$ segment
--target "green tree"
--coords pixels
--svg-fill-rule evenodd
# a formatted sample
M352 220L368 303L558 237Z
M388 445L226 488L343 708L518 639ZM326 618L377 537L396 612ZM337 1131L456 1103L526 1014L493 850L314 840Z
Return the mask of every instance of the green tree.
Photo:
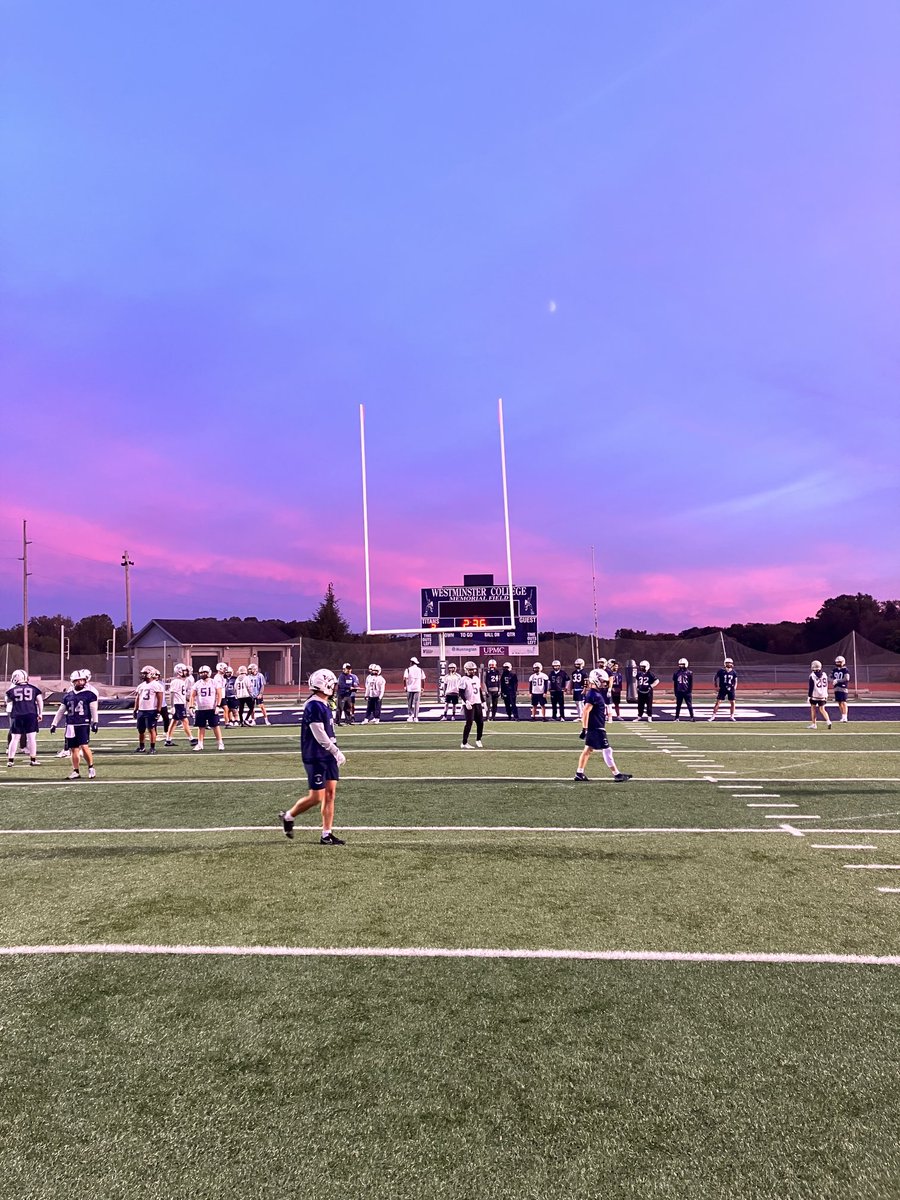
M323 599L307 626L305 635L314 639L337 642L345 641L352 637L352 631L340 610L339 603L335 595L333 583L330 582Z

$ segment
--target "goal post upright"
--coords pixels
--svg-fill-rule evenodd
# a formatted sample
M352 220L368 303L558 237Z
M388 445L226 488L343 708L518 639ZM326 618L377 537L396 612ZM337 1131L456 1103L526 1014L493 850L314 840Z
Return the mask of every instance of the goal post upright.
M371 614L371 580L368 514L366 446L365 437L365 406L360 402L359 409L361 466L365 586L366 602L366 631L368 635L414 635L432 631L423 629L422 623L415 627L388 629L373 629ZM499 632L507 633L516 629L516 620L511 557L511 535L510 530L503 404L502 398L498 398L498 413L500 442L501 474L508 583L509 621L500 624L478 627L481 633ZM438 630L440 648L443 655L447 630Z

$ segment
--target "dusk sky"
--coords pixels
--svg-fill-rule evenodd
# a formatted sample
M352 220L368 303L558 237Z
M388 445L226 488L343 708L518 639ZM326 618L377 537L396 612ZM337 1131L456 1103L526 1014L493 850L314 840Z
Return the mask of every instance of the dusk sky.
M21 620L21 528L28 519L31 612L124 615L122 550L131 552L135 625L157 616L309 617L331 580L354 629L365 623L357 405L366 404L375 625L414 624L420 587L460 582L465 571L489 571L506 581L496 408L505 399L514 582L538 585L542 629L591 629L590 544L596 545L600 633L624 626L673 631L692 625L803 618L842 591L900 598L900 544L900 7L895 0L455 1L451 4L277 0L7 0L0 6L3 470L0 500L0 625Z

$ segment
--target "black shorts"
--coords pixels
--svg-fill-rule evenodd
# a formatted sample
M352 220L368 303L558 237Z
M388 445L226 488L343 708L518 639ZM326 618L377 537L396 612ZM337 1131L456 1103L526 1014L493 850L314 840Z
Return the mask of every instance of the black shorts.
M70 750L76 747L89 744L90 736L90 729L89 725L78 725L66 727L72 731L65 739L65 748Z
M539 694L535 693L531 693L531 703L532 707L537 707L539 706L546 707L546 694L544 693Z
M214 709L198 709L196 712L196 725L198 729L209 728L217 728L220 723L219 713Z
M845 689L834 689L834 701L837 703L846 703L849 697L849 692Z
M224 696L222 703L223 707L233 708L237 708L237 700L236 696L233 695L229 696Z
M621 690L613 690L611 693L611 702L618 705L621 701Z
M172 719L176 721L180 721L188 718L187 707L183 704L175 704L174 706Z
M608 737L605 728L601 728L595 729L588 729L586 733L585 742L585 746L593 750L603 750L609 747Z
M455 705L459 703L460 697L458 692L446 692L444 698L445 704L453 704Z
M734 689L720 689L717 695L717 699L719 702L724 701L735 702L735 693Z
M38 732L39 727L36 714L26 714L11 719L10 730L13 735L26 735Z
M315 791L324 789L327 781L337 781L339 777L339 769L336 760L332 755L326 759L310 762L304 761L304 766L307 772L307 776L310 789Z
M155 730L157 726L158 714L158 710L148 711L143 711L139 710L136 715L138 733L142 733L151 730Z

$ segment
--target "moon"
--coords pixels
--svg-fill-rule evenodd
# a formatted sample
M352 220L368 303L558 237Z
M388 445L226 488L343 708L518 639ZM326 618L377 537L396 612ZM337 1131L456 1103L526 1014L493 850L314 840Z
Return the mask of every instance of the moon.
M555 300L551 299L548 303L547 307L550 314L557 312L557 304Z

